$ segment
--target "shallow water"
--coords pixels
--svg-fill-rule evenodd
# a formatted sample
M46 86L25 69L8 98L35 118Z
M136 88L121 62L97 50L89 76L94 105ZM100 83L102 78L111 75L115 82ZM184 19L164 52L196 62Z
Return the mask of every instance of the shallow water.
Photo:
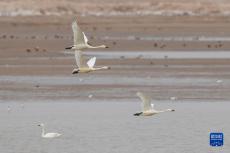
M218 53L215 51L195 51L197 52L191 51L182 52L180 51L157 51L153 52L149 51L124 52L118 51L113 51L108 52L86 52L85 55L91 55L96 56L102 58L108 59L112 59L121 58L121 56L124 58L128 59L131 58L152 59L166 59L164 58L173 59L226 59L230 58L230 52L226 51L218 51Z
M213 86L217 85L216 80L216 78L200 77L193 78L191 77L187 77L182 79L177 77L167 77L155 78L150 76L143 79L142 77L136 76L131 77L129 76L124 76L111 79L113 76L109 75L105 76L100 76L95 75L93 76L85 76L83 81L82 79L82 81L75 77L71 76L0 76L0 82L7 83L30 84L51 85L101 85L99 84L108 85L138 85L153 86L162 85L181 86L185 85L196 86ZM224 83L228 85L230 82L227 78L226 80L225 78Z
M196 70L199 71L195 73L186 71L176 71L177 67L171 67L167 69L167 73L159 73L159 71L154 71L151 67L147 67L149 70L144 73L135 73L140 70L139 67L134 67L134 66L127 70L127 76L122 73L113 73L109 74L93 73L89 75L80 74L75 76L71 75L66 75L51 76L47 75L41 76L19 75L21 76L4 75L0 76L0 83L2 88L0 91L0 102L11 101L17 100L18 101L24 101L42 99L46 99L50 100L57 99L65 99L88 98L89 94L91 94L97 99L105 99L130 98L134 98L137 91L144 91L150 94L157 100L167 100L172 96L176 96L180 100L211 101L229 101L230 97L229 92L230 81L228 77L229 73L228 69L222 74L212 72L213 68L208 71ZM217 83L220 79L221 83Z
M198 42L202 41L204 42L207 41L213 42L220 41L230 41L230 37L224 36L194 36L176 36L178 35L172 36L144 36L146 37L140 36L133 36L131 35L126 37L116 36L111 37L107 36L101 38L103 39L110 40L137 40L137 37L139 40L150 41L200 41Z
M74 153L78 152L91 153L89 152L98 153L127 153L168 152L184 152L188 153L201 152L230 152L229 138L230 134L230 126L228 118L230 114L229 108L230 104L226 102L217 103L200 102L196 103L188 102L183 103L175 102L155 103L156 109L174 108L176 111L161 114L149 117L134 117L132 114L139 111L139 102L114 102L110 103L106 102L68 102L64 101L58 102L38 102L31 103L25 103L23 109L20 103L0 103L0 132L0 152L9 153ZM223 132L225 139L224 147L214 148L209 146L209 132ZM41 122L45 123L48 132L58 132L63 134L60 138L54 139L44 139L40 138L41 130L37 125ZM6 112L9 105L11 109L11 113Z

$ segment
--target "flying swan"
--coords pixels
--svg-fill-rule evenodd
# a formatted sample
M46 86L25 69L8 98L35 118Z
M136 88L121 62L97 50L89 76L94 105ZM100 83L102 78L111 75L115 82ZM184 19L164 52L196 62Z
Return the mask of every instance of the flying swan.
M160 110L156 110L154 109L154 105L155 104L151 103L151 99L143 94L144 93L138 92L137 91L137 96L141 99L142 103L142 112L135 113L134 116L151 116L159 113L166 112L170 111L171 112L176 110L173 109Z
M74 45L70 47L66 47L65 49L79 50L83 51L82 50L86 49L103 48L109 48L105 45L95 46L91 46L88 42L88 40L84 32L83 33L77 23L77 21L74 21L72 24L72 28L74 36Z
M90 58L86 64L83 65L83 60L84 60L82 56L82 52L77 50L75 50L75 57L78 68L74 69L72 72L72 74L83 73L88 73L92 71L94 71L106 69L110 69L111 68L107 66L99 67L94 67L94 66L96 62L96 57L92 57L91 60ZM86 65L87 64L87 67Z
M41 137L44 138L55 138L61 136L61 134L57 133L45 133L45 131L44 124L42 123L37 126L40 126L42 128L42 132Z

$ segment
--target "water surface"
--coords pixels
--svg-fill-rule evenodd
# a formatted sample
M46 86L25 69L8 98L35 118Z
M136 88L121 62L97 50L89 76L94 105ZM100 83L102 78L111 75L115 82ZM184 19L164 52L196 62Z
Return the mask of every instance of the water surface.
M155 116L147 117L134 117L132 114L139 111L139 102L135 100L134 102L68 102L64 101L60 102L42 102L38 101L29 103L24 103L24 109L20 103L11 102L5 103L0 103L0 141L0 151L6 153L77 153L75 152L94 153L139 153L156 152L161 153L169 152L173 153L184 152L188 153L201 152L230 152L229 138L230 134L230 126L228 118L230 114L229 108L230 104L226 102L217 102L213 103L205 102L196 102L198 103L186 102L182 103L178 102L157 102L155 105L157 109L173 108L177 110L174 112L163 113ZM225 140L224 147L214 148L209 146L209 132L224 132ZM58 132L63 134L60 138L54 139L43 139L40 137L41 133L41 129L36 125L42 122L45 123L48 132ZM9 105L12 112L6 112Z

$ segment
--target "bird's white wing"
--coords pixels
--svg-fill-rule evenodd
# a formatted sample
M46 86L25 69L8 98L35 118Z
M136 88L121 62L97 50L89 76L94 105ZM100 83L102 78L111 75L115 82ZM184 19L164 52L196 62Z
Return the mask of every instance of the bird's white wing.
M154 109L154 105L155 104L151 103L151 108Z
M96 57L92 57L94 58L89 59L87 63L87 64L89 68L93 68L95 64L96 60Z
M137 96L141 99L142 103L142 111L147 111L151 109L151 99L142 93L141 92L137 92Z
M77 23L77 21L74 21L72 24L72 28L74 35L74 45L83 44L85 44L84 35Z
M79 69L80 68L82 67L82 59L83 61L82 52L79 50L75 50L75 55L76 63Z
M88 39L83 31L84 39L85 43L87 44L88 43Z

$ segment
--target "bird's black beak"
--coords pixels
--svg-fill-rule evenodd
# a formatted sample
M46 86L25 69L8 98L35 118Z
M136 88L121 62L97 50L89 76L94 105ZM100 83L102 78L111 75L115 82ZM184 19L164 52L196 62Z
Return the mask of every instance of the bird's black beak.
M141 112L133 114L135 116L139 116L144 112Z
M64 49L72 49L72 45L71 47L67 47Z
M173 108L172 111L175 111Z
M105 48L109 48L107 45Z
M73 74L78 74L79 72L79 70L76 70L71 73Z
M38 125L36 126L40 126L42 125Z

